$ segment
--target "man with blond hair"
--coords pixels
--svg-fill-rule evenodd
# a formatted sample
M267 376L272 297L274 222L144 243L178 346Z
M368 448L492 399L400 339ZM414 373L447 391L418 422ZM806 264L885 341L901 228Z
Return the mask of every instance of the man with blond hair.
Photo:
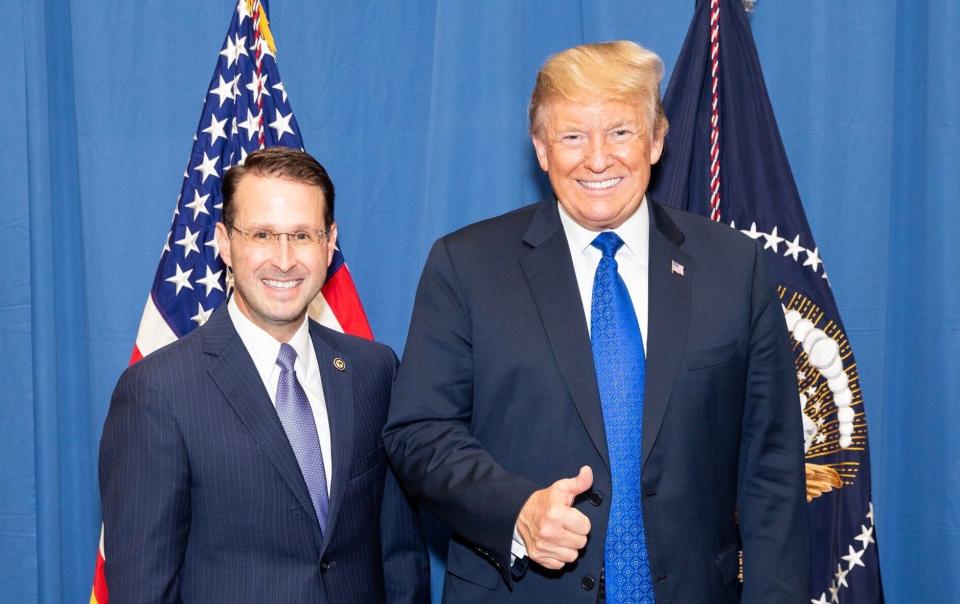
M806 602L807 536L799 403L784 318L759 247L735 230L657 204L646 197L651 168L660 158L668 125L658 97L663 65L658 56L629 41L570 48L550 58L539 73L530 104L530 131L539 164L548 175L555 197L449 234L434 245L423 272L385 434L388 453L406 487L452 528L444 593L446 602L655 602L659 603ZM742 550L742 584L737 578Z

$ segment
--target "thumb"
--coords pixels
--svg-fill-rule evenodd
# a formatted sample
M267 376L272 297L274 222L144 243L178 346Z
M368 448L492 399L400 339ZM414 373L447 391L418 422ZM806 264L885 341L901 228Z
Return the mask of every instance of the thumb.
M591 488L593 481L593 474L590 466L582 466L577 476L559 480L556 484L561 494L565 496L567 505L570 505L575 497Z

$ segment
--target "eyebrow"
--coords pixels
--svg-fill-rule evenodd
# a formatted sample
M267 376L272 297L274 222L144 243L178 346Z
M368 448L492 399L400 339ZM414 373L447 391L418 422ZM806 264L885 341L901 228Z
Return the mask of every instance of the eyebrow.
M282 229L277 227L276 225L257 223L253 223L247 225L245 230L267 230L275 232L286 232L309 231L313 230L322 231L328 227L306 224L294 225L290 227Z
M641 127L635 119L625 119L619 120L603 127L604 130L612 130L625 127L629 127L636 130L642 129ZM590 127L583 124L568 124L561 127L556 127L554 131L558 133L581 132L585 132L590 130Z

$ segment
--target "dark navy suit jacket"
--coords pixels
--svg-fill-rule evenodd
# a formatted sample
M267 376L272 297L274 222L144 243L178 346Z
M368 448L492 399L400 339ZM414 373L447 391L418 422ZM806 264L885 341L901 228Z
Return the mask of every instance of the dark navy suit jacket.
M101 441L100 474L107 581L112 602L286 602L429 602L429 559L413 512L388 466L381 438L397 359L388 347L338 333L310 321L310 333L319 363L331 430L333 470L328 531L322 535L298 463L259 375L223 304L204 326L126 369L115 390ZM335 357L344 360L344 371L333 366Z
M465 228L438 241L431 251L419 285L408 339L385 432L386 449L407 489L453 529L444 592L446 602L597 602L611 492L609 457L589 337L568 245L553 199ZM807 537L800 408L784 317L757 244L731 228L649 202L639 210L650 212L647 374L641 457L644 519L657 604L743 602L807 602ZM589 540L578 561L557 572L523 561L511 567L510 544L517 513L533 491L575 474L582 465L592 466L595 484L574 503L591 521ZM745 575L742 587L737 580L739 549L743 549Z

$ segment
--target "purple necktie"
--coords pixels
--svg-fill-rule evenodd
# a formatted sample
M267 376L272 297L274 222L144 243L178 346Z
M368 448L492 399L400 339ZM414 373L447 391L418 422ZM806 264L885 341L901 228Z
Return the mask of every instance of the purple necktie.
M276 363L281 368L276 395L276 410L292 447L311 497L322 533L326 533L326 523L329 506L325 468L322 456L316 424L306 393L298 380L294 366L297 354L293 347L286 343L282 343Z

